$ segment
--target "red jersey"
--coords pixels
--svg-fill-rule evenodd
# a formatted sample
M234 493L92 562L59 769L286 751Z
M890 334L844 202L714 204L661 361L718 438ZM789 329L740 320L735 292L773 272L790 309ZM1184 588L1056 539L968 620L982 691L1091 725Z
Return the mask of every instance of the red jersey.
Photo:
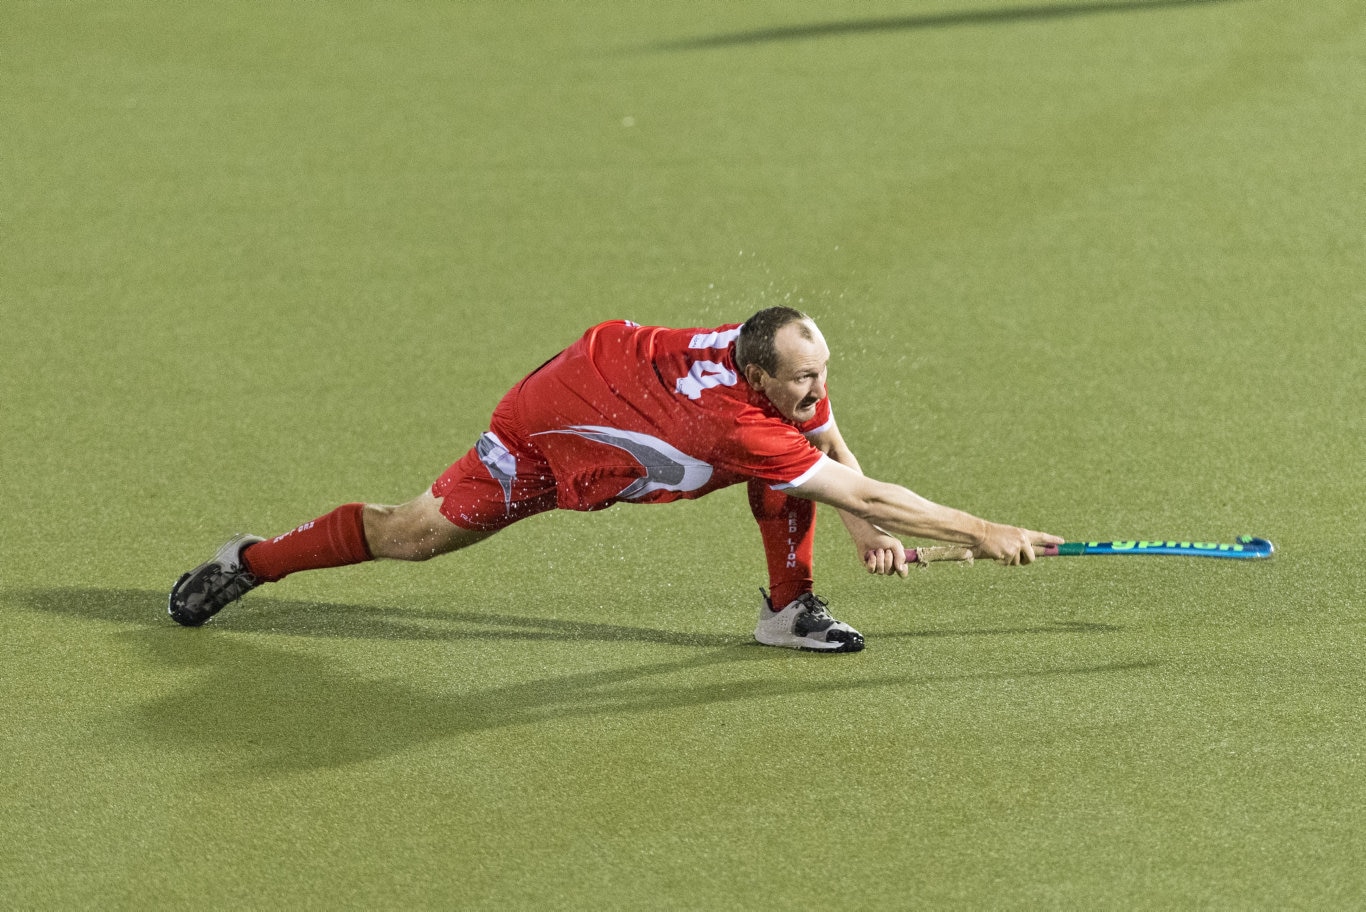
M806 439L833 424L828 398L818 404L815 417L799 425L783 417L763 394L751 388L735 368L734 349L739 323L716 328L678 329L639 326L627 321L612 321L590 328L583 337L523 381L510 397L519 431L550 467L555 479L559 508L597 510L619 500L655 503L702 496L717 489L751 479L761 479L778 491L797 486L812 476L826 457Z

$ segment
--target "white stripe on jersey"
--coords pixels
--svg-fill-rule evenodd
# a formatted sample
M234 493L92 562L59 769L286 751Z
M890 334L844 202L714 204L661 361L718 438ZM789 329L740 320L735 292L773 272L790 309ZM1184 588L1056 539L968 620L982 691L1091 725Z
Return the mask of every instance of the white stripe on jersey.
M811 430L803 431L804 436L809 437L825 432L835 424L832 411L830 418L823 425Z
M539 432L531 436L541 436L547 434L571 434L623 450L645 468L646 474L630 483L614 496L633 501L658 490L685 492L695 491L705 485L714 473L712 466L677 449L659 438L647 434L603 426L575 425L565 429Z
M787 490L798 487L808 481L830 460L826 454L822 453L818 462L805 472L790 482L770 485L771 489L777 491Z

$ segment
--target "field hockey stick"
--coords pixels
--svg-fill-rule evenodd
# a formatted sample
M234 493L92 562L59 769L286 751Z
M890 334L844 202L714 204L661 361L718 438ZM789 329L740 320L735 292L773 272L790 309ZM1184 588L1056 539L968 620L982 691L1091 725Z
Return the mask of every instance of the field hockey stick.
M1245 535L1233 543L1204 542L1171 540L1121 540L1105 542L1069 542L1059 545L1045 545L1035 549L1036 556L1155 555L1235 559L1262 559L1271 557L1275 552L1274 544L1266 539ZM937 561L955 561L972 562L974 555L967 547L950 545L906 549L906 560L924 566Z

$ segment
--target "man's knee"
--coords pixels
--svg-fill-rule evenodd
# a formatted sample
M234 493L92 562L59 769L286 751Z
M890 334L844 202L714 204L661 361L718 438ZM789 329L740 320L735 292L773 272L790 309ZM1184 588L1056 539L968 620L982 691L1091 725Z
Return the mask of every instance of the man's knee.
M395 506L375 504L366 504L364 515L366 539L374 557L412 561L422 561L465 546L481 539L492 533L478 533L463 529L450 522L440 511L440 501L428 492L407 503Z

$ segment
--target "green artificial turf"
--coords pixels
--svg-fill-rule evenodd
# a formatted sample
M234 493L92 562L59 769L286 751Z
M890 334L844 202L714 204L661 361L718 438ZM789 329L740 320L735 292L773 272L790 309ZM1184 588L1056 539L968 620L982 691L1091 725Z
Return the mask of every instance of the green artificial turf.
M1357 0L1079 3L1026 0L841 3L37 3L12 0L0 29L0 902L5 908L1358 908L1366 903L1363 464L1366 9ZM423 565L377 564L289 578L191 631L165 618L168 585L236 531L276 534L350 500L407 500L473 443L503 390L594 322L614 318L697 327L738 319L776 302L813 312L835 352L829 388L841 428L868 472L977 513L1081 539L1268 536L1281 552L1263 564L1137 557L1050 559L1023 570L940 565L901 582L863 575L833 514L821 514L818 587L870 643L858 656L812 657L750 644L764 560L740 490L681 505L539 516L469 551Z

